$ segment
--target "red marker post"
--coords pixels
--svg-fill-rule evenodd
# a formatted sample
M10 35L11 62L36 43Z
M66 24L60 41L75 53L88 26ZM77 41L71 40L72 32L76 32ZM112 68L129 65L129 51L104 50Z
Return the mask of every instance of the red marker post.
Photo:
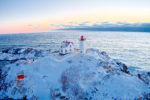
M23 74L21 75L17 75L17 80L24 79L24 75Z

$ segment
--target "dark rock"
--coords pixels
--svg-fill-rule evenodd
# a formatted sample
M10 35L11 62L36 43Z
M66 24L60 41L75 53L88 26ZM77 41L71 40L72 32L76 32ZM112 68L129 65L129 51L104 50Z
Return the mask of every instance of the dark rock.
M34 55L35 57L39 57L42 56L42 51L40 50L41 51L35 50L34 49L35 54Z
M15 54L21 54L18 52L22 49L20 48L16 48L18 49L14 49L13 54L17 55Z
M8 74L8 71L11 69L9 68L5 68L5 70L0 69L0 90L8 91L7 90L7 88L10 87L10 83L5 83L5 79ZM2 72L3 70L3 74Z
M99 91L97 90L99 89L95 88L96 91Z
M129 74L130 73L127 66L121 62L116 62L117 65L121 66L121 71L126 73Z
M113 70L111 66L109 66L106 64L107 65L103 67L109 71L107 72L112 72Z
M11 95L15 95L15 94L17 90L17 88L15 86L11 92Z
M9 47L8 49L2 50L2 53L8 53L10 49Z
M7 76L7 72L5 71L4 73L0 75L0 79L3 80L5 80L3 79Z
M104 51L102 51L101 53L102 55L106 55L108 54Z
M9 64L10 64L10 62L6 60L1 60L0 58L0 65L1 67L6 65Z
M147 72L148 75L150 75L150 72Z
M141 74L137 74L138 78L141 79Z
M33 95L30 100L38 100L36 96Z
M59 53L59 51L54 51L51 53Z
M0 81L2 77L2 69L0 69Z
M150 79L147 75L143 74L137 74L138 78L146 84L150 84Z
M99 53L101 54L107 58L107 59L111 59L110 58L105 51L103 51Z
M136 99L138 100L142 100L142 97L138 98Z
M61 96L61 93L58 93L54 96L59 97Z
M1 99L0 100L15 100L12 98L5 97Z
M19 89L19 93L22 94L26 93L27 89L22 87L22 88Z
M65 98L64 100L69 100L69 98Z
M65 96L60 96L60 99L65 99L67 97Z
M71 63L72 63L72 60L70 60L66 62Z
M84 100L88 100L88 98L84 98Z
M5 63L14 63L20 60L28 60L25 58L19 58L21 59L16 59L10 60L6 59L2 60L0 59L1 64L2 62Z
M7 91L8 85L8 84L3 82L0 87L1 89L2 90Z
M24 50L23 53L23 54L27 54L33 50L32 48L28 48Z
M7 96L1 99L0 100L27 100L27 96L24 96L24 97L20 99L16 99L10 98Z

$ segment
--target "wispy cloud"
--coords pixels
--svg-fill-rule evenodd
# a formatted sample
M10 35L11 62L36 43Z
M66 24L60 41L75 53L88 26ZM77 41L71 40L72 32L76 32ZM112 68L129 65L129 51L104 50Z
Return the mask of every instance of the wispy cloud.
M34 26L32 24L28 24L27 26Z
M41 25L39 24L35 26L36 29L41 27Z
M80 23L76 25L70 24L69 25L61 24L56 26L63 27L63 28L58 29L61 30L81 30L85 31L83 30L88 31L126 31L141 32L150 32L150 23L135 23L119 22L114 23L108 22L103 22L99 23L101 22L97 22L93 24L92 24L88 22L82 22L84 23Z
M41 26L41 24L39 24L35 25L29 24L26 26L32 27L36 29L40 28Z

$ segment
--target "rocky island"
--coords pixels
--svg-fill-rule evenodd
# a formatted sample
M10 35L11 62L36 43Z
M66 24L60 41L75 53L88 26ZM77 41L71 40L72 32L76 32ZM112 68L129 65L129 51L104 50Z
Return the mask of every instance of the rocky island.
M150 72L137 73L137 74L131 72L126 65L121 62L116 61L110 58L104 51L100 51L96 49L87 49L85 54L77 53L67 54L62 56L59 55L58 51L54 52L50 52L50 50L38 50L30 48L20 48L16 49L8 49L0 51L0 99L4 99L6 100L11 99L15 99L46 100L150 100ZM17 79L17 75L24 75L23 79Z

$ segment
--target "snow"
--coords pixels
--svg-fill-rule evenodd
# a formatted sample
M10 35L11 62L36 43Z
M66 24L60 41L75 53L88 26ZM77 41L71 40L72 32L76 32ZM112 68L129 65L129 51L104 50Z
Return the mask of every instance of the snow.
M146 84L137 77L136 75L128 74L120 70L120 66L117 65L115 61L110 58L105 52L101 52L95 49L88 49L86 54L70 54L61 56L56 53L43 53L44 57L40 57L35 59L34 50L28 54L23 54L23 50L20 55L14 55L11 59L12 53L8 54L4 53L3 52L0 59L4 59L8 58L10 60L23 57L27 59L25 63L20 60L14 63L5 66L6 69L10 68L5 79L5 83L10 83L10 86L8 86L7 91L0 91L0 98L7 96L14 99L21 98L25 96L29 99L33 98L37 98L39 100L46 100L54 98L58 100L62 97L68 98L71 100L88 99L97 100L110 100L117 99L134 100L132 99L143 97L143 94L150 94L150 85ZM21 80L17 80L16 77L19 74L25 74L25 79ZM33 61L28 60L29 58L33 58ZM61 96L56 96L59 92ZM104 67L107 65L112 67Z

